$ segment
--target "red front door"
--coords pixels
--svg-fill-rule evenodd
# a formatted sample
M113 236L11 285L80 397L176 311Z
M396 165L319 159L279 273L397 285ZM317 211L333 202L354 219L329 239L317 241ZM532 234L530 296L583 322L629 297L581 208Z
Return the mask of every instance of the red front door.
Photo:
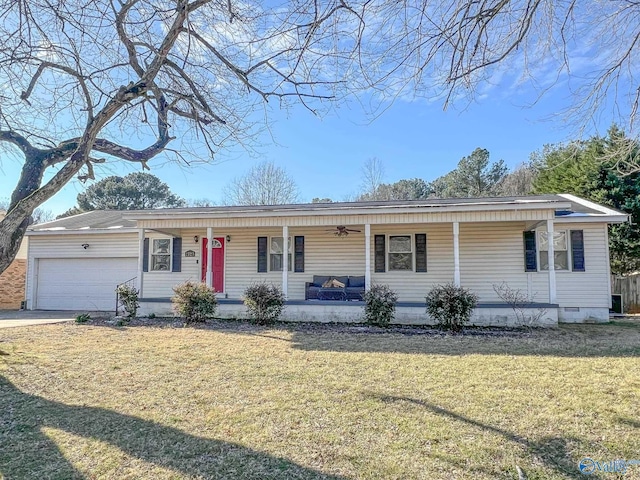
M224 249L225 241L224 237L216 237L213 241L212 258L213 262L212 266L213 282L213 287L216 292L223 292L224 288ZM206 282L207 257L208 258L207 252L208 238L202 238L202 282Z

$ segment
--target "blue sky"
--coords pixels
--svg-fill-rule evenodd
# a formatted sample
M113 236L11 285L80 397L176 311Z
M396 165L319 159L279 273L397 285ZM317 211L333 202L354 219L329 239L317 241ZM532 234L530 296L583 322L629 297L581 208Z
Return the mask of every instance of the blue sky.
M561 85L533 106L526 106L535 96L531 89L507 93L499 88L493 88L480 100L470 104L458 104L444 112L441 104L420 99L412 101L398 99L378 118L371 121L354 102L323 118L316 117L302 107L287 112L271 110L271 133L266 132L257 139L258 154L251 154L238 147L231 147L221 153L216 163L188 168L169 163L160 157L151 162L151 172L167 183L176 194L188 199L205 197L220 202L222 188L261 160L270 160L284 168L299 185L302 201L310 201L314 197L328 197L340 201L360 190L362 166L368 158L377 157L385 166L387 182L416 177L431 180L453 169L461 158L479 147L489 149L492 160L503 159L511 168L528 159L530 153L549 143L556 143L570 138L575 133L558 119L548 118L565 106L567 99ZM77 195L84 187L75 180L42 206L57 215L74 205ZM9 159L3 162L0 197L8 197L17 179L20 166L19 160ZM99 178L113 174L124 175L135 170L135 166L115 162L97 171ZM605 131L609 123L603 123L599 128Z
M198 164L188 168L169 162L162 154L150 162L151 172L168 184L175 193L187 199L207 198L221 203L223 188L235 178L244 174L258 161L268 160L285 169L298 185L302 202L321 196L341 200L358 193L365 161L376 156L385 166L387 183L415 177L430 181L452 170L462 158L478 147L488 149L494 162L501 159L511 168L528 159L530 154L545 145L574 139L595 133L605 133L613 117L625 118L636 90L637 55L622 61L622 68L599 90L589 97L588 89L608 65L625 53L625 42L636 30L634 10L622 16L615 5L578 6L571 35L561 37L567 47L558 49L553 40L546 40L543 19L539 39L535 35L505 62L472 75L469 80L476 86L476 100L468 104L464 97L443 112L441 76L446 75L446 58L434 62L416 79L409 63L408 72L394 70L389 80L378 85L380 89L369 98L350 99L320 119L299 105L285 112L269 106L269 129L254 139L255 148L251 153L233 145L226 145L212 165ZM0 199L7 198L15 186L21 166L20 157L0 156ZM73 206L77 196L86 186L74 181L42 206L58 214ZM363 112L359 102L381 101L395 93L400 96L373 122ZM114 161L95 170L98 180L109 175L126 175L140 166ZM236 21L233 28L226 24L221 25L216 39L226 46L227 39L243 32ZM584 100L582 117L574 117L575 123L567 123L560 114L566 107L579 105ZM417 83L420 92L441 100L411 99L409 89ZM132 147L142 147L136 132L125 132ZM379 47L387 53L384 37L379 44L372 36L372 53ZM198 149L185 138L186 147L197 155ZM180 148L185 146L178 138L170 147ZM57 131L65 131L65 125L58 125ZM571 56L571 68L564 62ZM318 62L322 68L333 64ZM381 56L381 69L387 64ZM595 118L584 112L597 112ZM260 118L263 112L255 112L255 117ZM52 122L46 115L43 121ZM214 89L210 92L228 92Z

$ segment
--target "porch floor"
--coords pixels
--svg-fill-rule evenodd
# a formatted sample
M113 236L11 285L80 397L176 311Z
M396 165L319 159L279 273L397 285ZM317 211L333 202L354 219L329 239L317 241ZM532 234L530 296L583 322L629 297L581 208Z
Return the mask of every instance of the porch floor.
M365 301L349 300L314 300L286 300L284 305L303 305L307 306L318 305L322 305L346 307L364 307ZM482 309L506 308L512 309L513 305L507 303L493 302L479 302L475 308ZM558 304L531 302L532 303L518 304L518 308L539 308L548 309L559 308ZM172 298L166 297L160 297L156 298L140 298L139 303L170 303ZM426 302L419 302L401 301L396 303L396 307L409 307L413 308L420 307L426 307ZM242 305L243 301L239 299L218 298L218 304L223 305Z

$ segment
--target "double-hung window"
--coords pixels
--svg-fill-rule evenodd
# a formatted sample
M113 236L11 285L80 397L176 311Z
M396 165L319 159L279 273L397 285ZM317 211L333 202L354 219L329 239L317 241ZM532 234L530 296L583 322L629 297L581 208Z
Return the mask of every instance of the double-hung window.
M270 271L283 271L284 237L270 237L270 244L269 252L270 258ZM292 258L291 254L292 250L292 240L289 236L288 243L288 271L292 271Z
M152 247L150 253L150 271L171 271L171 256L172 252L171 239L165 238L167 239L152 239Z
M390 271L397 270L413 270L413 252L412 239L411 235L389 235L388 252L388 263Z
M554 266L555 270L569 270L570 263L567 233L566 231L553 231ZM538 233L539 255L539 260L540 270L549 270L548 254L549 246L548 232L540 231Z

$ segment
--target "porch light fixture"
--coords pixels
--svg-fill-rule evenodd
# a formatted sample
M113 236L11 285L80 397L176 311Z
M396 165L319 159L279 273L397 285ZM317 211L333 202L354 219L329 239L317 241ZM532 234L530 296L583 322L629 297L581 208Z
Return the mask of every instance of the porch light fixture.
M89 244L87 243L85 243L81 245L85 250L89 248Z
M193 238L194 242L195 243L197 244L199 240L198 234L197 236L196 234Z
M231 242L231 237L230 235L226 235L226 242L229 243Z

